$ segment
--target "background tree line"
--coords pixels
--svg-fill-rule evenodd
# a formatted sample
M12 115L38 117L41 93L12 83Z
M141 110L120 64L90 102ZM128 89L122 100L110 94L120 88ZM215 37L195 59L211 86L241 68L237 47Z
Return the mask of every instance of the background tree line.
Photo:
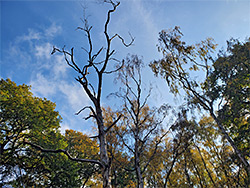
M108 28L112 15L120 4L112 1L104 1L111 6L104 24L104 37L106 41L106 47L94 48L95 44L91 37L91 29L85 17L83 27L77 27L87 35L89 48L84 51L89 55L85 65L80 66L75 60L74 48L68 50L54 47L52 53L63 53L66 62L78 75L75 79L83 88L92 104L81 109L77 114L89 109L89 116L84 119L93 119L96 125L97 135L86 135L73 130L66 130L65 135L59 132L61 119L53 102L33 96L28 85L17 85L9 79L1 79L0 90L1 94L0 103L1 140L0 145L1 159L0 174L0 185L11 185L15 187L163 187L248 187L250 183L250 136L249 98L250 94L250 41L242 42L232 39L227 42L227 49L215 55L216 46L213 39L209 38L197 44L187 44L182 39L183 35L179 27L160 32L158 49L163 57L148 64L155 75L164 78L172 93L185 95L185 103L176 109L166 104L159 107L153 107L147 104L154 87L144 88L142 74L144 63L137 55L131 55L121 60L117 59L111 45L114 39L119 39L124 47L128 47L135 41L132 36L128 44L119 34L110 35ZM103 77L114 74L121 86L118 92L112 93L109 97L116 97L122 102L119 110L108 107L102 106ZM97 80L90 80L89 74L97 75ZM116 64L115 69L110 69L112 64ZM171 94L166 90L166 97ZM99 49L95 53L93 49Z

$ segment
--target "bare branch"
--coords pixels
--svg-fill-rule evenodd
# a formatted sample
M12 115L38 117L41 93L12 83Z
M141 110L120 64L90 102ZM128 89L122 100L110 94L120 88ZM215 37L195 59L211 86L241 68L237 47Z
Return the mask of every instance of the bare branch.
M91 118L95 118L96 120L96 116L92 115L90 115L82 119L87 120Z
M91 88L93 92L93 95L96 96L95 90L92 84L88 83L88 84Z
M116 126L117 121L118 122L122 116L121 113L116 120L105 130L106 134L115 124Z
M131 147L127 145L127 144L124 140L123 136L116 130L117 135L121 138L122 142L127 148L127 149L133 153L134 155L135 152Z
M83 50L88 54L88 50L83 47L80 48Z
M92 60L93 61L97 58L95 57L99 57L98 56L101 52L103 49L103 47L101 47L97 53L93 55Z
M63 50L61 50L53 46L53 51L52 49L51 55L52 55L57 52L64 54L64 58L68 65L72 68L77 72L81 74L82 74L82 72L78 66L74 61L74 57L73 50L75 48L71 48L71 53L68 52L64 50L65 46L61 49ZM71 60L71 64L67 57L68 56L69 56Z
M159 145L162 141L162 139L169 133L169 129L168 131L164 133L156 143L155 146L153 154L152 154L144 167L142 171L143 174L144 172L148 166L149 164L153 159L157 151Z
M147 102L149 97L150 97L152 89L152 87L150 87L148 94L145 98L143 103L140 108L140 110L145 106Z
M103 73L107 74L110 74L118 71L122 69L124 65L124 62L121 63L123 64L116 69L111 71L106 71Z
M95 138L98 138L100 136L98 135L94 136L88 137L93 139Z
M73 158L68 152L68 151L61 149L53 150L55 149L45 149L42 147L38 145L25 141L24 140L24 144L30 145L32 147L43 152L52 153L64 153L70 160L80 162L87 162L97 164L101 167L105 167L104 166L99 160L85 159L77 158Z
M126 47L128 47L132 45L135 39L135 37L134 39L130 33L129 34L131 38L131 39L130 43L126 44L124 38L123 40L123 36L122 38L119 34L115 34L112 38L111 36L110 42L111 41L115 38L117 37L121 40L122 44Z
M74 48L71 48L71 55L70 53L71 61L72 63L77 70L78 73L82 74L82 72L78 66L75 62L74 60L74 56L73 52Z
M88 108L89 109L90 109L94 116L95 114L96 116L94 109L90 106L85 106L85 107L78 111L75 115L78 115L83 111Z

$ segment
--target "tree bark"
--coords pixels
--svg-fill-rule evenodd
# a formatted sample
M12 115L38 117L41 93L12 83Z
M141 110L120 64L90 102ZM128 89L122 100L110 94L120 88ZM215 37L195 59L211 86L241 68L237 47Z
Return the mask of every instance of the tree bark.
M222 133L226 138L230 144L233 148L236 154L239 158L245 167L245 169L246 169L249 181L250 181L250 166L249 164L242 154L234 143L234 142L231 137L230 137L221 123L213 112L214 111L210 111L210 115L213 117Z

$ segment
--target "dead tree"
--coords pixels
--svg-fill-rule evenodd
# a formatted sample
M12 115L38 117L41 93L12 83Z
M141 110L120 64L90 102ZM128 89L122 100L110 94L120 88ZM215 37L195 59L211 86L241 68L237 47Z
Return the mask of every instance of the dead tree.
M86 34L88 42L89 49L82 48L88 55L88 59L86 64L82 67L75 61L74 54L74 47L69 51L65 50L65 46L61 49L54 47L51 54L58 52L63 54L66 62L71 68L77 72L79 76L75 78L81 85L92 103L92 106L87 106L83 107L80 111L76 113L77 115L86 109L90 110L90 115L84 119L94 118L97 125L98 135L91 137L94 138L98 138L99 142L100 156L100 160L82 159L75 158L71 157L69 153L65 150L57 150L45 149L41 147L31 143L26 143L44 152L51 152L56 153L61 152L66 154L69 159L80 162L88 162L98 164L102 170L103 186L105 188L111 187L110 182L110 168L111 164L108 156L107 147L106 135L108 131L112 127L117 123L121 117L120 116L111 124L105 129L101 102L103 79L104 75L112 73L122 68L122 62L116 70L107 71L108 64L112 61L120 62L113 57L115 50L111 48L112 41L116 38L120 40L125 47L129 47L134 42L134 38L131 35L131 42L128 44L126 44L123 38L119 34L115 34L111 36L108 31L108 27L111 19L111 14L115 12L117 8L120 4L120 2L114 2L111 0L104 0L104 2L109 4L113 7L107 13L107 17L104 26L104 34L106 41L106 46L100 48L97 52L93 52L93 41L91 37L91 32L92 26L89 26L87 18L82 19L84 26L76 29L81 30ZM96 74L98 79L95 88L88 76L91 69Z

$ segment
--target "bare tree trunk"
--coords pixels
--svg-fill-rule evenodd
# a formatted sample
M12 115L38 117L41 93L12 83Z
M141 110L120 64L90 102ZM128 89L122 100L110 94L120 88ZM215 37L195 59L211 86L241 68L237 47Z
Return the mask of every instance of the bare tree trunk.
M138 134L135 139L135 167L136 171L137 183L137 187L139 188L143 188L144 186L142 175L140 164L140 160L139 147L139 143Z
M97 109L97 117L98 123L97 121L99 131L99 135L100 149L100 159L103 165L102 174L103 182L103 186L104 188L108 188L111 187L110 176L110 166L108 154L107 149L106 132L104 129L103 119L101 109Z
M201 188L203 188L202 179L199 171L195 163L194 164L193 158L191 158L191 162L193 165L199 180L199 185L200 183Z

